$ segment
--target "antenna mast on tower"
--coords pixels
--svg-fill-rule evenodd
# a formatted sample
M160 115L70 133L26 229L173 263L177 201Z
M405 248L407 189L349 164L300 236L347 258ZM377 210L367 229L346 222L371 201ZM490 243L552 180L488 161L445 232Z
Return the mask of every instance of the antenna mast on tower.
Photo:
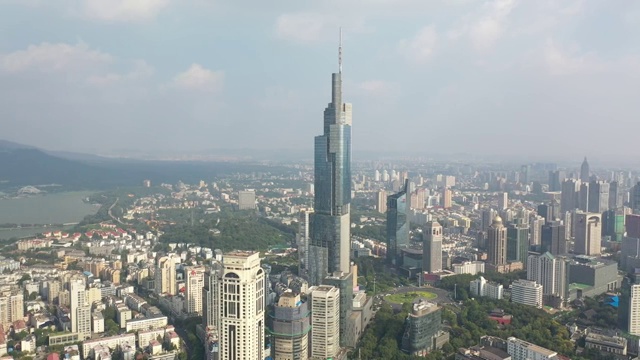
M341 74L342 70L342 29L340 26L339 35L339 71Z

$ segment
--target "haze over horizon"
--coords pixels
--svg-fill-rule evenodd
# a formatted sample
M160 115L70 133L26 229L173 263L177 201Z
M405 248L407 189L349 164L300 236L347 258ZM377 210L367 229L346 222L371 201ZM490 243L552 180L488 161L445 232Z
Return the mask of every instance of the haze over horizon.
M637 85L640 80L640 3L628 0L616 2L498 0L494 1L336 0L308 3L286 0L272 2L250 1L252 6L217 0L58 0L0 0L0 121L0 138L52 150L119 155L134 153L190 153L215 149L298 149L312 154L313 137L322 133L322 111L330 99L331 73L337 71L338 26L344 28L344 100L353 104L353 150L358 151L488 155L503 154L508 157L541 158L606 158L634 152L634 143L622 135L640 131L640 103L637 99Z

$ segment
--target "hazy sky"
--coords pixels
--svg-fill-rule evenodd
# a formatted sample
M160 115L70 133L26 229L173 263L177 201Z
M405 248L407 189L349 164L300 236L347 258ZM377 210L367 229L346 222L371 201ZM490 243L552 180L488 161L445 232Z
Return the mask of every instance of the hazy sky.
M322 132L322 111L330 99L330 73L337 70L338 26L344 28L344 100L353 103L353 150L386 150L430 153L464 152L549 157L562 152L577 156L637 152L637 135L640 131L640 2L635 0L598 1L554 0L441 1L415 0L0 0L0 138L50 149L100 153L124 153L131 150L188 152L220 148L291 148L312 152L313 136Z

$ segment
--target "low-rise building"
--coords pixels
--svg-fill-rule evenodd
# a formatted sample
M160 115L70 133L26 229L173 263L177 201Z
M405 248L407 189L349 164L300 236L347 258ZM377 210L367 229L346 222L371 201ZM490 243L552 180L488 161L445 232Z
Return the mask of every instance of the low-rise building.
M509 337L507 340L507 352L512 358L512 360L554 360L558 359L557 353L553 351L514 337Z
M534 281L526 280L517 280L512 283L511 290L511 298L512 302L535 307L542 308L543 304L543 289L542 285L538 284Z
M479 278L471 281L470 284L470 292L472 296L479 297L487 297L498 300L503 298L503 285L487 281L484 277L480 276Z
M91 354L93 349L101 346L105 346L110 349L114 349L118 346L122 347L126 345L131 346L135 346L135 340L136 342L135 334L130 333L120 335L84 341L82 345L82 357L85 359Z
M585 339L585 347L589 349L596 349L602 352L625 356L627 353L627 339L624 338L618 335L615 331L596 328L587 328Z
M131 319L126 322L126 331L138 331L143 330L156 329L164 327L168 324L168 318L165 316L157 316L153 317L146 317Z

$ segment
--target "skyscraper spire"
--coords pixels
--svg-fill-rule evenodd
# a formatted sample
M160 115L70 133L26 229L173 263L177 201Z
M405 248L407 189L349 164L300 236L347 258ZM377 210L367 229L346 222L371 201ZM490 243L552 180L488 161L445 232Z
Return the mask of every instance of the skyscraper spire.
M339 35L339 73L343 72L342 71L342 29L340 26Z

